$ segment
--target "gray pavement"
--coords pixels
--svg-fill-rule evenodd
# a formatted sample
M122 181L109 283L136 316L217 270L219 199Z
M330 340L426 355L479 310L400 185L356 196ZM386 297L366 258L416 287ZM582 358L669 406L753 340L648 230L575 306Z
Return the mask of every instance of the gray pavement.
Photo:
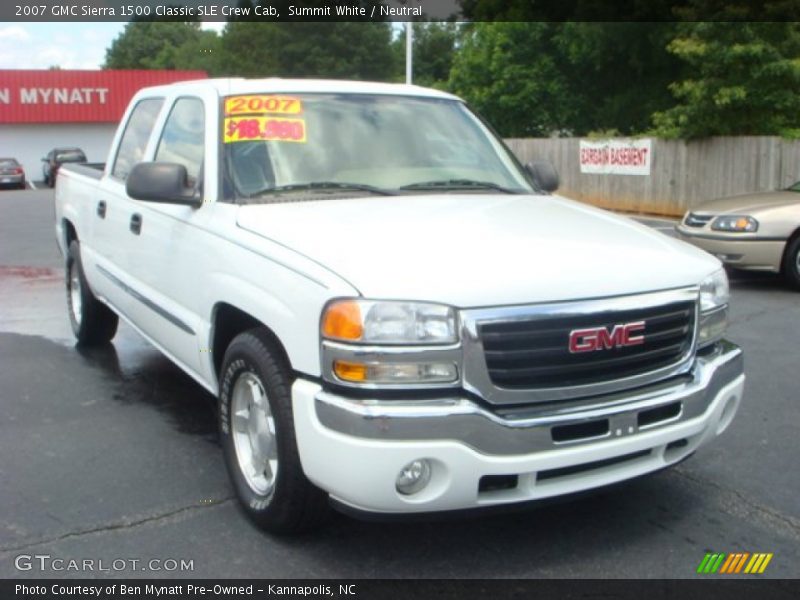
M786 288L778 277L733 274L731 339L744 347L748 379L745 401L735 422L722 438L676 468L575 501L507 515L420 523L366 523L337 515L325 530L293 539L270 537L251 526L232 498L216 437L213 398L123 324L112 345L90 351L78 350L71 339L64 300L62 263L54 243L52 190L0 192L0 577L329 577L333 578L604 577L692 577L705 552L774 552L767 577L800 577L800 435L800 399L797 392L800 294ZM103 560L108 571L19 571L13 566L18 555L49 555L54 558ZM114 559L193 560L193 571L141 571L141 564L116 572L111 566Z

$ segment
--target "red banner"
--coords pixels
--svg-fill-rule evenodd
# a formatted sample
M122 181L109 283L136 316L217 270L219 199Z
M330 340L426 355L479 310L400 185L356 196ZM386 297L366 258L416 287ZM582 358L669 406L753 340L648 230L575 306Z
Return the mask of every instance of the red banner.
M207 78L207 74L201 71L137 70L0 70L0 123L55 123L78 122L119 122L132 96L142 88L187 80Z

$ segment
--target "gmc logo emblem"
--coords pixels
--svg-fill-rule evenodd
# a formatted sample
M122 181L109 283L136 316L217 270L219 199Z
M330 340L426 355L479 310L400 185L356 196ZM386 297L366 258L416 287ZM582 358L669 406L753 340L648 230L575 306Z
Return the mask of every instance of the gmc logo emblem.
M569 333L569 352L578 353L640 345L644 343L645 338L642 333L645 328L645 321L638 321L625 324L616 324L610 330L604 327L574 330Z

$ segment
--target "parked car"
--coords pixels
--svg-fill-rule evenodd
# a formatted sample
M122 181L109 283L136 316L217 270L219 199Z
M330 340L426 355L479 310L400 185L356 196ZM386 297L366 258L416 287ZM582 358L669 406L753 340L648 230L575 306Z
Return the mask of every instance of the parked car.
M790 284L800 289L800 181L783 190L740 195L712 200L688 211L676 229L680 238L713 254L730 267L747 270L783 273Z
M54 186L58 171L61 165L65 163L84 163L88 161L85 154L80 148L74 147L69 148L56 148L52 150L42 159L43 163L43 177L46 184L50 187Z
M218 396L220 441L233 488L247 514L259 525L274 532L299 531L321 522L329 503L348 513L383 515L473 509L539 500L605 486L675 465L727 430L740 405L745 377L741 349L724 339L728 312L728 281L719 259L626 218L555 196L559 178L550 164L538 162L524 168L496 135L456 96L415 86L342 81L217 79L143 89L132 98L104 165L64 165L55 192L55 231L65 262L68 315L76 338L82 344L109 342L121 316L203 387Z
M0 158L0 187L16 187L22 189L26 188L26 183L24 170L21 164L14 158Z

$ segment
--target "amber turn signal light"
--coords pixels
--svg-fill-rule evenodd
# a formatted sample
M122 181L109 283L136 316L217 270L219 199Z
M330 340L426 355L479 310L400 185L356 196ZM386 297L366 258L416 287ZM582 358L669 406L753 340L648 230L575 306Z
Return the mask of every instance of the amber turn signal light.
M364 382L367 378L367 365L359 363L355 363L337 360L338 361L334 361L334 372L338 378L344 381L355 382Z
M322 335L327 338L351 341L357 341L361 339L363 334L363 328L360 308L356 301L350 300L343 300L331 304L327 308L324 314L322 322Z

